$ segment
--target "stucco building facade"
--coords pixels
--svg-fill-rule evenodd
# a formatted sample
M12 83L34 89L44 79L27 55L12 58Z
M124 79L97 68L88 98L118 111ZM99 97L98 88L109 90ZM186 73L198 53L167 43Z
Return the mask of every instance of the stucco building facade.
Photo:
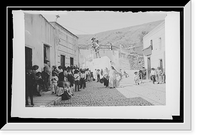
M56 33L55 42L55 57L56 65L60 65L64 67L64 66L68 67L67 66L75 65L79 66L79 52L77 44L78 38L78 37L69 31L61 25L56 22L50 22L51 24L55 29L55 35Z
M24 14L25 24L25 62L26 68L31 67L34 65L38 65L41 71L44 66L44 61L46 60L50 61L50 65L55 65L56 61L55 60L54 50L55 50L54 44L55 44L54 40L55 36L55 30L54 28L42 15L38 14L30 14L26 13Z
M59 24L55 22L49 22L40 14L32 14L26 13L24 14L25 28L25 62L26 68L30 68L34 65L38 65L39 66L39 70L42 71L44 66L45 61L47 60L50 62L50 66L66 66L75 65L79 66L79 50L77 44L78 37L69 31Z
M153 68L157 69L159 66L164 72L165 70L165 21L164 21L152 30L146 35L143 38L143 47L144 61L144 65L147 70L147 76L149 79L150 71L151 73L151 68Z

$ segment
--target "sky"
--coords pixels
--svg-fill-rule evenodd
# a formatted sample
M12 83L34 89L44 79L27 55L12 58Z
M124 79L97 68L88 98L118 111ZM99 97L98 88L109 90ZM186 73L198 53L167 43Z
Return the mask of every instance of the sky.
M70 31L74 34L76 35L87 34L93 34L105 31L123 28L146 23L155 21L162 20L166 17L166 13L162 12L161 13L155 12L144 12L146 13L138 12L140 13L124 12L104 11L54 11L52 12L41 12L42 15L49 21L56 21L56 15L60 16L61 17L57 18L57 22Z

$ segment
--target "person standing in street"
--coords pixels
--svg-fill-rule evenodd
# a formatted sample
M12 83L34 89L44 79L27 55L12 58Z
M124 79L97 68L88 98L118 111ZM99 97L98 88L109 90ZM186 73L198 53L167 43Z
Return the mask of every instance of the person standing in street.
M75 92L78 91L80 91L79 85L80 83L80 79L79 70L77 68L74 72L74 76L75 84Z
M33 89L33 95L40 96L41 96L39 91L38 90L38 81L37 83L38 79L37 72L39 71L36 71L40 68L39 67L38 65L34 65L33 67L32 65L32 72L31 72L34 80L33 81L33 86L32 91Z
M63 72L63 70L62 66L58 66L58 74L62 72Z
M139 72L134 72L134 81L136 85L139 85L140 83L140 77Z
M92 40L92 48L94 49L96 58L100 58L99 48L100 49L99 41L95 38L90 39Z
M143 71L141 70L139 70L139 77L140 83L143 83Z
M27 69L26 74L26 92L25 96L26 106L29 106L29 103L28 98L30 97L31 106L34 106L33 99L33 88L34 78L32 73L32 69Z
M158 81L157 79L158 84L163 83L162 73L163 75L161 68L159 66L157 69L157 73Z
M111 69L109 73L109 86L111 89L116 87L116 72L114 67L112 66L111 65Z
M100 71L101 70L97 69L97 82L100 82Z
M164 69L162 75L163 83L166 83L166 76L165 71Z
M36 74L36 78L37 90L38 94L41 95L41 93L44 89L44 85L43 87L44 83L42 77L42 76L41 72L37 72Z
M120 87L120 83L122 79L122 74L121 69L119 72L115 70L116 74L116 87Z
M70 84L70 87L73 87L74 81L74 77L72 71L72 69L69 69L68 71L67 78Z
M83 70L81 70L80 81L80 88L83 89L81 88L85 89L86 85L86 81L85 83L86 78L85 71Z
M153 85L156 81L156 72L154 68L152 68L151 71L150 75L151 79L153 81Z
M104 82L104 86L107 87L108 87L109 83L109 72L107 67L106 67L103 73Z
M59 74L58 75L58 84L61 88L62 84L63 80L64 82L64 70L60 70Z
M52 84L52 94L56 94L57 92L56 93L57 87L58 78L55 72L54 74L53 72L51 80Z
M44 67L42 73L42 78L44 82L43 87L44 85L44 91L47 91L48 89L48 80L49 76L47 72L45 70L46 67Z
M56 66L52 66L52 77L54 73L55 74L56 74L57 77L59 73L59 72Z
M50 62L47 60L45 60L44 66L44 70L47 74L47 78L46 76L47 80L47 84L46 82L47 87L47 91L51 90L50 89L50 82L51 84L50 80L52 75L51 76Z

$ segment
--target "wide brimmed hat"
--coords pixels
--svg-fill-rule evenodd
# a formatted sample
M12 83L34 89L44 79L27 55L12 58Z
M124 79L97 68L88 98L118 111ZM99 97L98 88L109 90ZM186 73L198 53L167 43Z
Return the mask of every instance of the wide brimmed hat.
M37 65L36 65L32 66L33 71L34 70L36 70L40 67Z

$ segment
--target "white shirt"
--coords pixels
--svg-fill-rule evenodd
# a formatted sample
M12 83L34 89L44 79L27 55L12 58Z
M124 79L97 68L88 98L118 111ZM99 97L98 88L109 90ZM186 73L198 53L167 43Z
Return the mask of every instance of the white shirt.
M86 78L86 74L85 73L81 73L81 78L85 78L84 79Z
M79 73L75 74L74 75L75 81L81 80L80 79Z
M52 76L52 83L57 83L58 79L58 77L56 76Z
M156 75L156 71L155 70L151 70L151 75Z

